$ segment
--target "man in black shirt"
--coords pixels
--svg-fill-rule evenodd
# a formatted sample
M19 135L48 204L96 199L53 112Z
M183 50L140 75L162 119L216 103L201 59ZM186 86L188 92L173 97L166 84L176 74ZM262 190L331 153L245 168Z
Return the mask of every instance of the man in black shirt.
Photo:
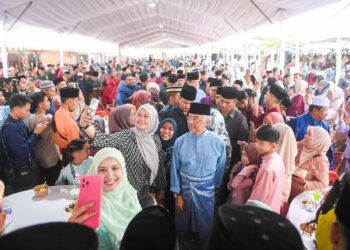
M187 114L190 108L191 104L195 100L197 91L194 87L185 85L186 86L183 86L181 91L180 94L179 104L175 107L170 109L166 112L162 113L159 114L160 118L160 122L161 121L166 118L171 118L175 120L177 124L178 128L178 137L179 137L189 131L187 124Z

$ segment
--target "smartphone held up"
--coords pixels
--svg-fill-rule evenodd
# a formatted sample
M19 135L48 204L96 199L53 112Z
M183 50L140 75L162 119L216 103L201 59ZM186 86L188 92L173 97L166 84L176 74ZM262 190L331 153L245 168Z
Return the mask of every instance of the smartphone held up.
M103 181L101 176L80 176L80 188L79 195L77 203L77 208L81 207L87 204L92 202L93 206L86 210L84 213L89 213L93 212L96 214L82 222L82 224L95 229L99 227L100 225L101 211L102 199L103 185Z
M92 98L90 104L88 108L87 113L89 116L94 117L96 113L99 103L99 100L95 98Z

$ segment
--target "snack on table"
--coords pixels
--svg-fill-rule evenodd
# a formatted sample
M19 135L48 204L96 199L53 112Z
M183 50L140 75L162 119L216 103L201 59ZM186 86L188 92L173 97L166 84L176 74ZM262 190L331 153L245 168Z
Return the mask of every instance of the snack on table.
M313 223L302 223L301 225L300 223L300 228L302 231L307 233L311 235L310 236L316 231L316 225Z
M65 211L68 213L72 213L73 209L74 211L75 203L74 202L70 204L65 207Z

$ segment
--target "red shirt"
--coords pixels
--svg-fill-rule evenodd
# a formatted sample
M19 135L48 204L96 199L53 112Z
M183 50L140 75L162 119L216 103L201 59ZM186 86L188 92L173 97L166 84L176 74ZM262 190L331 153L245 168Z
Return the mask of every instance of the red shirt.
M256 118L253 114L251 117L251 121L255 124L255 128L256 128L260 127L263 123L264 118L270 113L277 112L281 114L282 114L281 110L279 106L276 107L271 109L266 110L265 112L261 114L257 117Z
M108 104L112 104L115 97L115 94L117 89L120 82L120 78L110 77L107 80L107 85L103 92L102 97L102 101L104 105Z

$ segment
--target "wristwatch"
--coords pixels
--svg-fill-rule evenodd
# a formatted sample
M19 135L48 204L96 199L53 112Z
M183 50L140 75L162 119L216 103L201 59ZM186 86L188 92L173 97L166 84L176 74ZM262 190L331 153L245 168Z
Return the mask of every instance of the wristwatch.
M91 125L89 124L83 127L81 126L80 125L81 129L85 130L86 129Z
M175 199L181 194L179 193L173 193L174 200Z

